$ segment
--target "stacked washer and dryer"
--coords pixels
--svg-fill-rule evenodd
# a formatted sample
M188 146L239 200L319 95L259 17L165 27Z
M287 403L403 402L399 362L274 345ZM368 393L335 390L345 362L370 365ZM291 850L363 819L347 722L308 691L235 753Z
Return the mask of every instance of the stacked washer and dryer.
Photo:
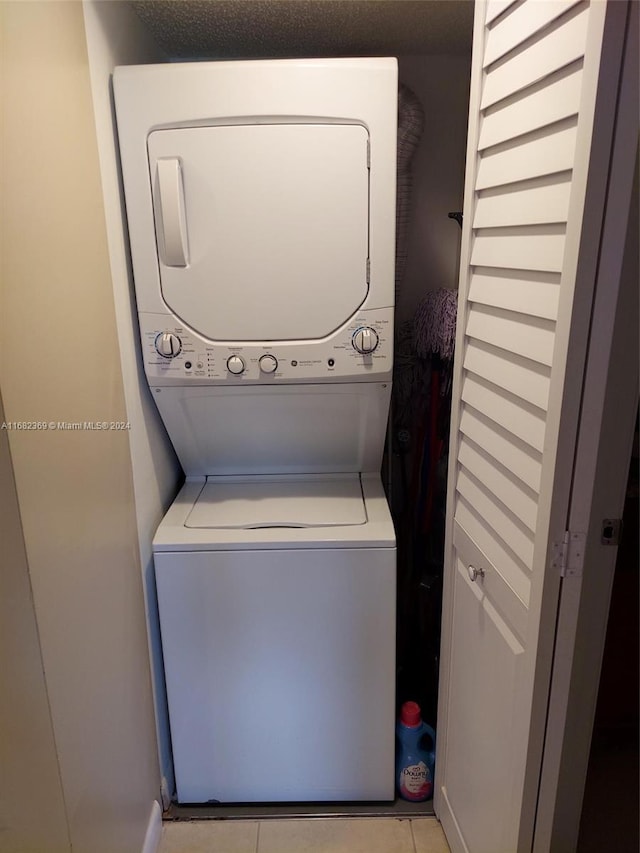
M183 63L116 68L114 91L144 368L151 391L187 478L157 531L153 546L178 802L390 800L394 794L395 648L395 534L379 476L391 393L394 295L397 69L395 60L377 58Z

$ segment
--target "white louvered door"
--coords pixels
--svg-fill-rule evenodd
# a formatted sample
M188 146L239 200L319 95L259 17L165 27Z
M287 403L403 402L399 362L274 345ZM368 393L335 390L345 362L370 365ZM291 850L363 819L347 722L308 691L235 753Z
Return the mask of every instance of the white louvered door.
M518 853L531 850L561 574L553 564L554 543L562 541L566 521L584 361L595 276L627 3L598 0L496 0L476 3L456 360L452 412L435 808L454 853Z

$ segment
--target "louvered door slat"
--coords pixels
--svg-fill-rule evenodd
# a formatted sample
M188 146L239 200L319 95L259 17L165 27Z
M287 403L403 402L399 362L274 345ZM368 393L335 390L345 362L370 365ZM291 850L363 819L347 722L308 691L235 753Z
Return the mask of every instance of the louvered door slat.
M525 183L520 183L485 191L479 194L473 224L473 228L481 228L567 222L571 186L570 177L566 172L552 178L548 177L533 179Z
M513 12L496 23L494 27L489 29L487 38L483 65L486 67L509 52L540 31L575 5L580 0L536 0L518 6Z
M458 495L455 520L471 539L486 555L491 565L497 567L497 573L525 606L529 606L530 588L530 580L528 571L522 563L505 544L487 525L477 506L469 502L464 495Z
M554 342L554 324L548 320L531 317L499 308L490 308L473 304L470 309L466 335L509 351L504 355L508 359L510 351L545 365L551 365Z
M532 564L534 542L530 531L517 518L506 505L494 497L488 489L466 469L461 465L458 477L458 490L465 498L469 504L473 505L482 516L488 528L494 531L519 559L527 569L531 570Z
M470 337L464 359L465 370L483 378L546 411L548 405L550 372L548 367L530 359L524 358L515 352L505 352L497 347L474 339Z
M560 272L563 260L565 231L564 227L559 225L548 226L527 226L521 229L509 228L484 229L477 232L474 242L471 260L472 265L537 271Z
M470 301L514 311L555 321L557 316L559 292L559 274L529 271L519 273L513 270L506 271L493 268L476 268L471 275L469 294Z
M478 147L480 151L497 144L570 117L578 113L582 81L582 68L580 63L575 63L570 68L554 75L551 82L545 81L535 87L536 91L532 92L526 91L490 109L483 117Z
M545 417L542 410L491 384L472 374L464 375L461 393L461 399L497 423L504 426L510 432L538 451L542 451L544 446Z
M496 145L483 152L478 167L476 187L479 190L570 170L573 164L576 138L576 121L574 117L563 122L533 132L525 136Z
M460 432L470 438L526 484L531 490L537 494L540 488L541 470L541 454L514 435L470 406L466 404L462 409L460 421Z
M489 25L509 7L513 5L517 0L490 0L487 2L485 23Z
M584 53L588 18L588 10L586 6L577 7L577 14L565 17L556 29L544 38L539 40L496 67L486 79L480 108L484 109L582 57Z
M499 573L494 573L484 579L485 587L490 588L491 601L509 626L514 631L520 643L524 640L526 633L526 621L527 611L521 599L513 594L513 590ZM453 540L456 546L468 555L473 564L480 565L486 564L487 557L459 524L454 522Z
M459 456L459 462L519 519L534 533L537 513L537 495L522 485L506 468L484 454L482 450L471 442L463 438L460 443Z

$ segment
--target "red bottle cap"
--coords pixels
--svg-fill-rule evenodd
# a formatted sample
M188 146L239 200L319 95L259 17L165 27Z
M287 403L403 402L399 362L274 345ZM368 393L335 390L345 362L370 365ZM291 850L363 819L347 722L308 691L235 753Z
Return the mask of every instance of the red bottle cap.
M400 720L402 724L411 727L415 727L421 724L421 711L420 706L415 702L409 701L402 704Z

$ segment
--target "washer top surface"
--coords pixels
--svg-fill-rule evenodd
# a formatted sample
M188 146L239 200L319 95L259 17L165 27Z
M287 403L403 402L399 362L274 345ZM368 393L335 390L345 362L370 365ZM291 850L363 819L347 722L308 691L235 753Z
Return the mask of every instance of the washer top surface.
M395 548L395 536L393 524L379 474L290 474L286 475L189 477L160 524L153 541L154 553L229 550L336 548Z
M190 528L247 529L282 527L299 528L356 525L365 524L367 519L359 477L318 479L293 476L263 477L235 479L229 482L230 478L212 478L207 481L186 520L185 526Z

